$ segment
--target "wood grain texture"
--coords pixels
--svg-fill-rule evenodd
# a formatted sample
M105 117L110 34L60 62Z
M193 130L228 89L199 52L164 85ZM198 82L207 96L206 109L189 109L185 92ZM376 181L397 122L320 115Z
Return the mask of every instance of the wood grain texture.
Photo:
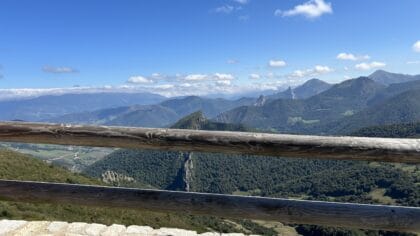
M186 151L211 152L238 154L247 154L316 159L353 160L411 163L420 164L420 139L403 139L319 136L273 134L238 132L214 131L182 130L157 128L140 128L73 125L13 122L0 122L0 141L53 144L105 147L133 148Z
M36 182L0 180L0 199L14 201L56 203L62 204L66 203L93 206L102 206L149 210L156 211L219 216L228 218L253 219L284 222L286 223L313 224L340 227L346 227L364 229L377 229L395 231L420 232L420 208L376 205L324 202L255 197L169 191L94 186Z

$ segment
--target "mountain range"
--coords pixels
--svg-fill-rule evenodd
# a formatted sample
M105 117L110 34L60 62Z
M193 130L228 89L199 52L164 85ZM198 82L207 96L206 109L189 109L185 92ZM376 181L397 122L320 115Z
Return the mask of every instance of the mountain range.
M385 89L385 86L374 81L366 77L361 77L357 79L348 80L338 84L334 85L329 89L321 93L306 99L297 99L293 100L287 99L280 99L269 101L261 106L242 106L220 114L215 120L219 122L235 123L243 124L251 127L264 129L268 130L273 129L282 132L302 132L307 128L316 125L328 123L353 114L360 111L368 106L368 101L373 98L376 94Z
M66 115L47 120L50 122L69 123L96 124L107 125L133 126L152 127L168 127L179 119L196 111L202 111L205 116L209 117L213 117L223 112L239 106L250 105L256 102L256 98L243 98L235 100L205 98L196 96L189 96L187 97L169 99L155 105L139 105L99 110L91 112L85 112Z
M135 104L154 104L162 101L166 99L165 97L155 94L147 93L88 93L85 94L46 95L35 98L3 101L0 101L0 120L14 120L39 121L71 113L77 113L85 111L91 111L100 109L134 105Z
M303 84L292 89L291 87L284 91L280 92L267 96L267 98L272 100L279 99L303 99L311 97L329 89L332 85L328 83L318 79L312 79L307 81Z
M408 82L411 81L420 80L420 75L410 75L404 74L392 73L382 70L378 70L368 76L370 77L369 78L379 83L381 83L385 85Z
M195 96L179 97L167 99L159 95L144 93L131 94L125 93L71 94L56 96L43 96L31 99L0 102L0 120L18 120L107 125L155 127L169 127L181 118L200 110L207 123L203 127L209 124L213 127L218 126L222 123L228 123L228 126L239 125L252 129L264 130L273 132L331 134L341 134L345 131L351 132L366 125L390 124L394 122L414 122L417 117L417 103L413 100L416 96L416 91L404 96L413 96L412 100L407 97L397 97L409 91L420 90L420 76L397 74L379 70L367 77L361 77L336 84L330 84L317 79L312 79L299 86L269 95L261 95L258 99L253 97L232 100L220 98L208 98ZM403 110L396 114L399 108Z
M407 82L397 83L386 85L376 81L369 77L362 77L355 79L347 80L335 85L321 93L305 99L279 99L266 101L263 105L255 106L242 106L220 114L216 117L214 121L241 124L254 128L279 132L292 133L319 134L348 134L362 127L405 122L412 122L420 120L420 88L420 80L400 79ZM398 81L398 78L406 78L406 76L381 71L374 73L374 77L384 73L388 81ZM416 76L408 76L412 78L420 78Z

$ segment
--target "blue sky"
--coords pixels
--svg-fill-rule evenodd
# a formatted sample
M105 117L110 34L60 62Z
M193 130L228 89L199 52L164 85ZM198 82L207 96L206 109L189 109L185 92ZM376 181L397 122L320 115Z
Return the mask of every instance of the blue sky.
M416 0L209 0L157 0L143 1L127 0L123 1L99 0L1 0L0 7L0 89L23 88L68 88L73 86L116 88L123 89L136 87L168 95L236 92L257 89L265 89L297 84L313 77L332 82L369 74L378 69L411 74L420 74L420 1Z

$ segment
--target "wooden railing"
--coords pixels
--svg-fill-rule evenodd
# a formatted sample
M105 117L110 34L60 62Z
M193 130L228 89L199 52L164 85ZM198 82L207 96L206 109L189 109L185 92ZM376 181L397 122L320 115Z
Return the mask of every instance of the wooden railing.
M276 198L250 197L217 194L138 189L24 181L0 180L0 199L15 201L61 203L73 203L91 206L123 207L168 212L180 212L218 216L230 218L241 218L267 220L288 223L311 224L368 229L377 229L395 231L420 232L420 208L412 207L375 205L297 200ZM164 150L195 151L252 154L296 158L376 161L420 164L420 139L362 138L288 135L234 132L140 128L44 124L38 123L3 122L0 126L0 141L106 147L159 149Z

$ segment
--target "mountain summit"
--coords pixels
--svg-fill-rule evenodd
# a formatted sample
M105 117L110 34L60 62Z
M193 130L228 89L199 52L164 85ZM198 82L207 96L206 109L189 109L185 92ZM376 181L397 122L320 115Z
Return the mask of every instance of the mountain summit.
M385 85L389 85L391 84L407 82L416 80L420 80L420 75L412 75L393 73L382 70L378 70L368 76L371 79L379 83L381 83Z
M328 83L318 79L312 79L307 81L303 84L293 89L290 87L286 90L277 93L267 97L269 99L273 100L278 99L305 99L313 96L323 92L329 89L332 85Z

